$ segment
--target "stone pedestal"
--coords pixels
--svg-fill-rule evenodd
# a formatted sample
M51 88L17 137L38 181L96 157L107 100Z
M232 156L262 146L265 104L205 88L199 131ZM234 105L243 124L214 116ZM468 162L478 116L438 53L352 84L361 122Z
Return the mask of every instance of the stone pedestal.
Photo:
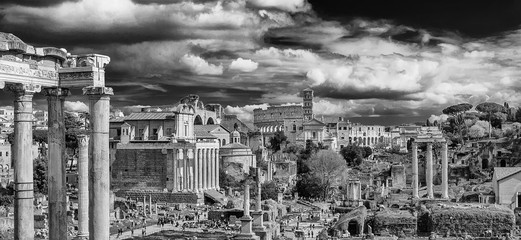
M89 153L89 202L90 206L89 211L89 238L92 240L105 240L110 238L110 234L109 230L110 224L110 174L109 143L109 127L110 95L114 95L112 88L104 87L87 87L83 89L85 95L89 95L90 109L90 130L91 136L90 140Z
M252 213L253 221L252 230L260 239L261 240L268 240L267 237L267 233L266 229L263 225L263 212L261 211L256 211Z
M260 237L253 233L252 228L252 222L253 218L248 215L244 215L240 220L241 220L241 233L237 235L234 239L239 240L260 240Z
M79 149L77 166L78 172L78 232L77 236L87 238L89 234L88 224L89 218L88 214L89 210L89 203L88 180L88 145L89 139L88 135L78 135L78 143Z

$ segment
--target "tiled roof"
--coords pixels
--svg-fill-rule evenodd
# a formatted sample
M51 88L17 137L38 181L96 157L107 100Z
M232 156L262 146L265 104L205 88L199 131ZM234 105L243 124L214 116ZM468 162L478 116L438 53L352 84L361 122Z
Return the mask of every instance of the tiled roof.
M521 167L495 167L494 170L494 176L497 181L498 181L514 174L521 171Z
M232 143L221 147L221 148L228 149L249 149L249 147L245 145L238 143Z
M169 112L142 112L138 113L132 113L128 116L125 117L125 120L163 120L172 118L174 115L173 113Z
M222 126L217 124L213 124L211 125L194 125L194 131L203 131L210 132L216 129L221 127ZM223 127L227 132L228 130Z

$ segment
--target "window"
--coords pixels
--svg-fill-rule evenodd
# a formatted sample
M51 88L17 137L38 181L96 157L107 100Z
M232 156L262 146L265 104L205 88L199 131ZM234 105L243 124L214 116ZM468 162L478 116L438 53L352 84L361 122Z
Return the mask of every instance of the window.
M316 132L312 132L312 137L313 139L316 138Z
M341 137L341 139L346 139L343 137Z
M184 131L185 134L183 135L188 136L188 125L183 126L185 127L185 133Z
M9 153L10 152L6 151L6 157L10 156L9 155Z
M296 124L293 124L293 131L296 131L297 127L296 128Z
M0 158L2 156L2 152L0 150Z

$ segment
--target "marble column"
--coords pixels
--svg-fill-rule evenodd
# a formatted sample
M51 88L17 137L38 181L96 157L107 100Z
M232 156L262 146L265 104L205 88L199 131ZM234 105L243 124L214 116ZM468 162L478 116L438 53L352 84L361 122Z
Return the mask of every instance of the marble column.
M413 142L412 145L412 169L413 175L412 182L413 194L413 198L419 198L419 188L418 169L418 146L416 142Z
M194 192L198 192L199 188L199 174L198 169L199 171L199 165L198 161L199 157L198 153L199 149L195 150L194 151L193 169L194 177L194 184L193 188Z
M207 190L208 188L207 182L208 176L208 166L207 159L208 161L207 154L208 149L204 148L203 150L202 148L202 153L203 159L202 157L203 163L203 190Z
M32 124L33 120L32 105L33 94L40 91L40 86L19 84L9 84L4 87L14 94L14 136L13 155L15 192L14 203L14 239L19 240L34 239L34 209L33 202L34 198L33 187L33 166L32 145Z
M110 170L109 147L109 129L110 95L114 95L112 88L106 87L87 87L83 89L84 94L89 96L90 106L90 132L91 136L89 146L89 238L92 240L105 240L110 238L110 208Z
M240 220L241 220L241 232L234 238L237 239L243 240L250 239L261 239L253 233L252 228L252 218L250 215L250 193L249 195L250 188L247 182L244 185L244 200L243 205L244 213Z
M88 237L89 233L88 222L89 203L88 180L88 149L89 135L78 135L78 144L79 148L78 157L77 167L78 175L78 232L77 237Z
M253 218L253 224L252 228L255 233L262 239L266 236L265 227L264 229L263 222L263 215L262 206L261 193L262 195L260 178L261 174L261 170L258 166L256 169L256 179L257 193L255 206L255 210L252 214Z
M220 169L221 165L220 167L219 149L216 149L216 167L215 171L216 177L216 189L219 190L220 188Z
M215 189L215 170L214 172L215 164L214 157L215 155L213 147L211 150L210 148L210 156L209 160L210 166L209 171L210 169L209 178L209 184L211 189Z
M151 216L153 214L152 209L152 196L150 193L149 198L149 210Z
M442 145L441 157L442 159L442 196L440 196L444 199L448 199L449 198L448 193L448 149L447 142L443 142Z
M45 88L44 90L48 103L48 177L47 175L49 203L48 209L49 213L49 239L67 239L67 226L66 175L65 166L66 162L65 141L65 129L63 111L64 99L70 94L68 89L64 88Z
M434 198L433 185L433 160L432 143L427 143L426 168L426 174L427 192L429 200Z
M146 196L143 196L143 214L145 218L147 216L146 207Z
M173 157L174 155L173 162L173 192L177 192L178 190L178 172L177 167L178 169L178 162L177 164L178 158L178 151L179 150L175 149L172 151Z
M198 159L197 157L198 167L198 190L201 191L203 190L203 167L202 162L203 164L202 158L203 158L202 154L202 150L200 149L198 149L197 151Z

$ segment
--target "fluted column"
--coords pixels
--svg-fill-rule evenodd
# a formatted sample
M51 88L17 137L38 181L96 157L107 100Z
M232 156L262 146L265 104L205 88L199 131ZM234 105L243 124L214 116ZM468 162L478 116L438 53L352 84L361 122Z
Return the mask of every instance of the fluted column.
M40 91L40 86L19 84L9 84L4 87L14 94L14 140L13 153L14 175L15 192L14 207L14 240L25 240L34 239L34 213L33 200L34 196L33 189L33 158L31 149L32 147L32 119L33 121L32 104L33 94Z
M198 190L201 191L203 190L203 163L202 158L203 160L202 151L203 150L199 149L197 150L198 160L197 158L198 164Z
M78 232L77 237L88 237L89 233L88 222L89 222L89 218L88 214L89 210L89 203L88 180L88 149L89 135L78 135L78 143L79 149L77 166L78 176Z
M210 169L209 177L210 181L209 182L210 188L213 189L215 188L215 174L214 167L215 169L214 152L214 148L210 149L210 156L209 160L210 166L209 171Z
M419 198L419 190L418 171L418 154L417 156L418 150L418 146L416 142L413 142L412 145L412 165L413 177L412 182L413 194L413 198Z
M84 94L89 96L90 106L90 132L91 136L89 150L89 238L92 240L105 240L110 238L110 212L109 208L110 204L110 174L109 143L109 127L110 95L114 95L112 88L106 87L87 87L83 89Z
M177 192L178 190L178 183L179 179L178 176L178 172L177 167L178 169L178 162L177 164L178 158L178 150L176 149L174 149L172 154L173 154L174 157L173 158L173 192Z
M203 164L203 189L206 190L208 189L207 181L208 177L208 172L207 153L208 149L204 148L203 150L202 148Z
M198 192L199 188L199 174L198 169L199 171L199 165L198 161L199 157L198 153L198 149L194 150L194 157L193 166L194 180L194 184L193 188L194 192Z
M145 218L147 216L146 207L146 195L144 195L143 198L143 214Z
M46 88L44 91L47 97L48 105L48 172L47 180L48 184L49 208L49 239L67 239L67 223L66 178L65 165L66 161L65 144L65 129L63 111L64 99L70 94L68 89L62 88Z
M152 215L153 214L152 209L152 196L150 193L149 198L149 206L148 204L150 215Z
M443 142L442 145L441 157L442 159L442 197L443 199L447 199L449 198L448 193L448 151L447 142Z
M434 198L433 185L433 160L432 143L427 143L426 170L426 176L427 190L428 198L430 199Z
M183 152L183 173L184 179L183 190L185 191L187 190L189 186L188 185L189 178L188 173L188 154L186 148Z
M217 190L221 189L220 185L219 184L219 169L221 169L221 164L219 160L219 149L216 149L215 152L215 160L216 164L215 173L215 187Z

